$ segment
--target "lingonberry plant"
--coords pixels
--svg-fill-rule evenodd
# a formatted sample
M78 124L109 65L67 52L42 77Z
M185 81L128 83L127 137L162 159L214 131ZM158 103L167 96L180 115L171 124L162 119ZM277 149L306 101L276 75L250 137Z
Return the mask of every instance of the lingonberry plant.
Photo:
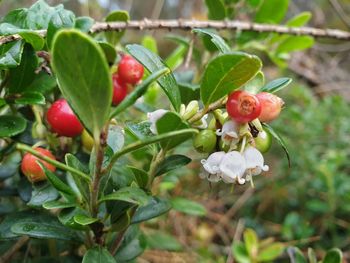
M205 154L199 176L213 182L221 181L232 184L253 183L253 177L269 169L262 154L268 150L271 144L271 138L275 138L288 153L281 137L266 123L276 119L281 112L283 101L275 93L288 85L291 80L287 78L277 79L265 85L261 61L256 55L233 51L223 38L209 30L195 29L216 51L208 62L203 62L198 68L204 67L204 73L197 71L202 76L195 80L184 71L172 72L182 64L184 53L165 62L145 44L117 45L124 32L107 32L88 34L93 22L91 18L77 17L61 5L52 8L41 0L31 7L11 11L4 17L0 26L1 35L19 34L18 38L0 47L1 93L0 157L6 168L6 161L20 153L22 158L15 158L1 179L18 185L18 196L25 204L18 204L18 211L7 215L0 225L0 240L7 240L25 237L51 240L48 245L52 250L52 240L63 241L55 248L60 253L68 248L73 263L76 255L85 262L129 262L142 253L146 246L146 240L139 226L143 222L165 214L173 207L180 209L181 204L158 194L156 180L160 180L163 175L188 164L191 160L188 156L176 153L174 148L187 141L193 141L191 147ZM106 21L127 20L128 16L125 12L117 11L107 16ZM151 105L153 91L163 91L169 102L165 104L155 99ZM181 45L198 57L198 50L190 46L188 41ZM40 30L46 29L46 37ZM19 165L21 172L17 173Z

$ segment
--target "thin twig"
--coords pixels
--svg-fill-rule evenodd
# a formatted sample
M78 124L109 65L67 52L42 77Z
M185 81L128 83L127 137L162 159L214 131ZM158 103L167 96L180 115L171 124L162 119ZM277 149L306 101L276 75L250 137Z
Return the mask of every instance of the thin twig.
M29 237L27 236L22 236L13 246L0 257L0 263L3 263L10 262L11 257L24 245L26 244L29 239Z

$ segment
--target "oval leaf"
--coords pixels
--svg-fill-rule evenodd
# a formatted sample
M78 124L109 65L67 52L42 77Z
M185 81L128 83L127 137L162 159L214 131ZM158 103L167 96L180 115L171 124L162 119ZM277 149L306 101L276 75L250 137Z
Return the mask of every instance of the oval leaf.
M341 263L342 261L342 253L340 249L335 248L328 251L327 252L325 257L322 262L325 263Z
M198 33L204 34L210 36L213 43L218 49L221 53L229 53L231 50L229 46L227 44L224 39L217 34L210 30L204 29L194 29L193 32Z
M260 92L267 92L274 93L280 90L281 90L287 86L292 82L292 79L290 78L278 78L280 79L276 79L268 83L263 87L260 90Z
M85 226L85 225L89 225L98 221L100 220L98 218L94 218L81 214L79 214L74 216L74 221L79 224Z
M189 200L189 199L177 197L177 198L172 199L171 202L173 209L186 214L198 216L204 216L206 213L207 212L205 207L202 205L194 201Z
M26 128L27 124L25 119L21 117L17 116L3 115L4 116L0 116L0 138L7 137L11 137L23 132Z
M258 257L258 261L273 261L283 253L285 247L283 244L279 243L275 243L268 246L260 251Z
M206 106L220 99L234 90L238 89L256 75L261 68L262 64L258 57L241 52L235 52L237 53L224 54L215 58L207 65L200 88L201 98L203 102Z
M60 89L63 95L67 100L86 128L93 134L95 139L99 138L100 131L108 119L109 115L109 110L112 99L112 83L107 61L100 46L92 39L88 36L76 30L71 29L59 31L56 35L53 41L52 56L52 65L58 80Z
M156 172L156 176L158 176L166 173L172 170L180 168L183 166L184 166L191 162L191 159L186 156L182 155L172 155L167 157L166 157L163 162L161 162L157 168Z
M159 216L167 212L172 208L171 204L169 201L165 199L161 199L157 197L152 197L151 201L147 205L139 207L136 211L132 219L131 223L139 223Z
M100 247L95 247L88 250L86 254L84 255L82 263L116 263L116 261L113 257L108 251L107 249L99 246Z
M142 190L138 188L134 187L125 187L111 194L107 195L100 199L100 202L105 201L109 201L116 200L123 201L139 205L143 205L147 204L150 199L150 197Z
M41 93L37 92L24 92L18 97L20 98L15 99L15 103L18 104L30 104L28 105L37 104L45 104L45 98Z

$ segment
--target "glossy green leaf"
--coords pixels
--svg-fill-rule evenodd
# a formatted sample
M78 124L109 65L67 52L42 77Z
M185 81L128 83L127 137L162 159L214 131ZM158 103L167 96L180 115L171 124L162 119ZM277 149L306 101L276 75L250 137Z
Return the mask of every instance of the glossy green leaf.
M53 41L52 56L52 65L58 79L60 90L69 103L72 108L87 129L93 134L95 139L99 138L100 131L109 117L109 110L112 99L112 83L107 62L102 50L94 40L80 32L75 30L62 30L57 33Z
M74 27L75 21L75 17L74 13L68 10L62 9L54 13L51 18L48 25L46 39L48 47L51 48L54 36L58 30L65 28L70 28Z
M287 86L292 82L292 79L290 78L278 78L280 79L276 79L268 83L260 89L260 92L265 92L274 93L281 90Z
M200 85L196 84L182 83L177 84L179 85L181 96L181 102L186 105L191 101L194 100L199 100L200 98Z
M156 176L158 176L164 174L168 172L182 167L186 165L191 162L191 159L186 156L182 155L170 155L172 156L167 156L159 165L156 170Z
M201 99L206 106L220 99L234 90L239 88L255 76L262 66L260 59L258 57L241 52L237 52L235 53L223 54L215 58L208 63L203 76L200 93L201 93Z
M106 195L99 200L100 202L117 200L131 203L139 205L144 205L148 203L150 199L150 197L142 190L138 188L134 187L125 187L111 194Z
M78 204L74 203L69 203L58 201L46 201L42 206L46 209L50 210L51 209L59 209L75 207Z
M67 208L63 209L59 212L58 217L59 221L64 225L70 228L80 230L85 230L86 228L86 227L79 224L74 221L74 216L78 215L79 214L83 214L87 212L85 211L80 208L75 208L71 207L73 208Z
M167 212L172 208L171 204L168 200L159 198L157 197L152 197L151 201L146 205L144 206L140 206L136 211L133 217L132 218L131 223L139 223L159 216L162 215Z
M105 19L106 22L125 22L129 20L129 15L127 11L121 10L116 10L118 11L114 11L107 15L107 16ZM123 30L119 32L106 32L104 33L106 38L108 41L110 43L115 46L120 40L124 34L125 32L125 30Z
M18 104L30 104L28 105L41 104L41 105L45 104L45 98L41 93L37 92L23 92L25 93L21 93L18 98L15 99L15 103Z
M110 125L109 128L108 132L107 145L113 150L113 154L114 153L120 150L124 145L124 132L120 126L114 125Z
M4 157L1 162L0 169L0 181L4 180L16 174L18 170L18 168L22 159L21 154L18 152L16 151ZM1 116L0 118L0 124L1 122Z
M262 87L263 87L265 82L265 78L263 72L261 71L259 71L254 78L253 78L245 84L242 88L242 89L247 91L253 94L257 94Z
M127 51L141 63L151 73L167 68L161 58L156 55L149 50L139 45L134 44L132 45L127 45L126 47ZM181 100L180 92L175 79L172 73L169 73L159 78L157 82L162 88L168 97L172 105L177 112L180 108Z
M339 263L343 262L343 257L341 249L335 248L334 249L328 250L322 262L323 263Z
M82 263L118 263L108 251L106 248L98 246L90 249L87 251L83 258Z
M289 53L291 52L303 50L312 47L314 43L314 38L309 36L289 36L289 37L282 41L277 48L276 51L277 54L282 53Z
M19 35L29 44L34 48L34 50L38 51L42 49L44 49L43 48L45 44L45 39L39 34L35 32L27 31L23 31L25 32L20 32Z
M107 42L98 42L98 43L102 49L109 64L113 65L116 59L117 55L116 49L112 46L112 45Z
M140 188L145 188L147 186L148 180L148 176L147 172L144 171L134 167L128 166L129 170L130 169L134 176L137 183Z
M18 40L16 41L15 41L0 45L0 69L14 68L20 64L24 43L24 41L22 40Z
M59 195L57 191L50 183L46 182L44 182L33 185L33 188L31 198L27 205L31 207L41 207L45 202L52 201L58 199Z
M36 75L35 79L32 81L30 85L23 89L23 92L38 92L43 94L48 92L50 91L57 86L56 78L55 77L50 75L43 71L40 72L40 73Z
M47 29L48 26L52 16L58 11L62 9L63 9L63 5L59 5L55 7L53 7L49 6L44 0L39 0L30 7L27 12L26 23L26 28L34 30L45 29Z
M197 202L189 200L189 199L178 197L172 199L171 202L173 209L180 212L191 215L198 216L202 216L206 215L207 211L205 207L201 204Z
M77 29L78 29L83 32L88 33L91 28L92 27L94 23L94 19L93 19L90 17L82 16L84 17L80 17L76 18L74 27Z
M28 9L26 8L21 8L10 11L6 16L3 17L2 22L3 23L8 23L13 25L19 28L25 28L27 12Z
M89 225L98 221L100 220L97 218L93 218L83 214L79 214L74 216L74 221L79 224L84 226Z
M141 254L145 250L146 246L146 241L144 237L140 231L139 230L137 225L131 225L133 226L129 227L121 244L115 256L115 259L119 262L127 262L134 259Z
M141 84L137 85L135 89L125 97L123 101L115 108L111 114L111 118L115 117L116 116L135 103L139 97L140 97L146 92L148 88L151 83L157 80L159 81L163 78L169 76L170 76L170 70L167 68L164 68L157 70L144 80Z
M174 131L176 131L189 128L188 124L184 122L178 114L174 112L168 112L162 116L156 123L157 130L159 135L169 132ZM161 143L162 148L167 150L173 148L178 145L182 143L191 137L191 135L189 134L185 134L174 137L173 137L163 141Z
M208 18L212 20L221 20L225 19L226 15L226 10L224 4L222 0L205 0L205 3L208 9Z
M164 232L158 231L150 232L152 233L147 233L146 238L148 246L151 249L163 250L170 251L181 251L183 248L181 244L176 238L169 234Z
M249 257L248 253L245 246L242 242L234 242L232 246L232 254L237 261L239 263L251 263L251 261Z
M303 26L308 23L312 16L311 12L306 12L308 11L300 13L299 14L293 17L289 20L287 21L286 25L290 27L299 27Z
M158 50L157 43L155 38L149 35L145 35L142 40L141 42L142 46L143 46L148 49L152 52L156 54L158 54Z
M274 260L282 254L284 250L285 246L281 243L274 243L264 248L259 252L258 256L258 260L260 263L260 261L264 262L266 261L270 262Z
M0 138L7 137L11 137L21 133L26 129L27 123L25 119L21 117L17 116L6 115L2 115L1 117L0 115Z
M259 241L256 232L252 229L246 229L243 234L244 241L247 252L253 257L257 253L259 244Z
M288 10L289 0L263 0L263 2L260 6L256 14L255 18L255 22L260 23L268 23L277 24L281 22L285 16Z
M230 46L228 46L228 45L223 38L222 38L217 34L211 30L205 29L193 29L192 31L196 33L198 33L208 35L213 43L221 53L229 53L231 50Z
M126 129L132 133L136 138L141 140L146 138L149 137L153 136L153 134L150 130L150 125L152 124L148 121L144 121L139 123L135 123L127 122L126 125Z
M263 123L264 128L272 135L281 146L283 149L286 155L288 162L289 168L291 165L290 155L286 145L282 137L269 125L265 123Z

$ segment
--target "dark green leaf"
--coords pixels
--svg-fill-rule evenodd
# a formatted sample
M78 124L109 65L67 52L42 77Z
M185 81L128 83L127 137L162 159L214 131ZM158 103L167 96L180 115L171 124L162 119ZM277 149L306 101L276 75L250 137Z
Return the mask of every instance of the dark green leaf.
M142 190L138 188L134 187L124 187L124 188L103 197L98 201L101 201L99 202L116 200L123 201L139 205L144 205L148 203L150 199L150 197Z
M258 93L260 89L264 86L265 79L264 75L262 71L259 71L254 78L247 82L242 88L243 89L251 93L256 94Z
M139 187L141 188L145 188L147 186L148 180L148 174L144 171L134 167L128 166L128 167L132 172Z
M23 89L23 92L37 92L42 93L42 94L50 91L55 87L57 86L56 78L53 76L47 74L46 72L42 71L38 74L37 74L35 78L30 85Z
M289 3L289 0L263 0L263 2L260 6L256 14L255 18L255 22L260 23L268 23L277 24L281 22L285 16L287 12Z
M65 28L70 28L74 27L75 21L75 16L73 12L63 9L61 9L54 13L51 18L48 25L46 38L48 47L51 48L52 43L54 36L58 30Z
M200 98L200 85L195 84L183 83L178 83L180 89L181 97L181 102L186 105L191 101L194 100L199 100Z
M55 188L51 186L49 182L45 182L41 183L35 184L33 186L32 195L30 200L27 204L28 206L33 207L40 207L46 202L56 200L59 196L59 194Z
M139 223L159 216L167 212L172 208L171 204L168 200L159 198L157 197L152 197L151 201L147 205L139 207L132 218L132 223Z
M93 218L83 214L79 214L74 216L74 221L79 224L84 226L89 225L98 221L100 220L97 218Z
M267 92L274 93L281 90L282 89L289 85L292 81L292 79L290 78L278 78L280 79L276 79L268 83L263 87L260 90L260 92Z
M8 23L13 25L19 28L25 28L26 24L27 10L29 9L23 8L19 8L21 9L16 9L11 11L2 19L2 23Z
M44 0L39 0L31 6L28 10L26 20L26 28L34 30L45 29L47 29L52 16L58 11L63 9L63 5L59 5L55 7L52 7L47 4Z
M72 108L84 125L94 136L96 141L99 137L100 131L108 119L110 106L112 99L112 83L107 61L100 47L89 37L78 31L66 29L58 32L53 42L52 55L52 65L58 80L60 89Z
M205 0L206 5L208 9L208 18L212 20L221 20L225 19L226 15L226 10L223 2L221 1L223 0Z
M126 48L131 55L135 57L138 61L146 67L146 69L152 73L167 68L161 58L156 55L149 50L139 45L134 44L132 45L127 45ZM180 92L177 85L176 81L172 73L170 73L165 75L158 79L158 82L168 97L170 101L173 106L177 112L180 108L181 102Z
M18 168L22 158L21 159L21 155L19 152L15 151L7 156L3 159L2 159L0 167L0 181L3 180L4 180L15 175L18 170ZM0 118L0 123L1 121L1 116Z
M342 259L343 258L341 250L337 248L333 248L335 249L328 250L322 262L323 263L339 263L343 262Z
M277 54L282 53L289 53L291 52L303 50L312 47L314 43L314 38L309 36L289 36L289 37L282 41L277 48L276 51Z
M237 53L223 54L213 59L206 67L201 85L201 99L206 106L220 99L234 90L239 88L253 78L261 68L262 64L259 58L242 52L235 52Z
M106 22L125 22L129 20L129 15L127 11L119 10L115 11L111 12L113 13L108 14L106 18L105 19ZM121 30L120 32L105 32L106 39L113 45L115 46L120 40L124 34L125 30Z
M307 261L303 254L300 250L299 248L295 247L289 247L287 251L288 251L288 253L290 260L291 263L307 263Z
M135 123L130 123L130 122L126 124L126 129L132 133L136 138L141 140L146 138L149 137L153 136L152 132L150 130L150 122L146 121L143 122L134 124Z
M79 208L67 208L61 210L58 216L59 221L64 225L70 228L76 229L78 230L82 230L86 229L86 227L79 224L74 221L74 216L78 215L79 214L83 214L87 212Z
M78 204L74 203L67 203L59 201L46 201L43 205L44 208L49 210L52 209L59 209L75 207Z
M31 104L29 105L36 104L45 104L45 98L41 93L37 92L25 92L21 94L20 95L19 97L15 99L15 103L18 104Z
M172 198L171 202L173 209L180 212L191 215L198 216L202 216L206 215L206 208L202 205L194 201L189 200L189 199L178 197L177 197L173 199Z
M270 245L261 250L258 255L258 261L266 261L270 262L274 260L282 254L284 250L285 246L281 243L274 243Z
M1 117L0 115L0 138L7 137L11 137L21 133L26 129L27 123L25 119L21 117L17 116L6 115L2 115Z
M231 49L227 44L223 38L222 38L217 34L211 30L205 29L194 29L193 32L207 35L211 37L211 40L217 48L221 53L227 53L231 51ZM215 1L217 0L213 0Z
M182 246L177 239L176 239L171 235L163 232L157 231L155 232L147 233L146 238L149 248L154 249L170 251L180 251L182 250Z
M312 15L310 12L303 12L295 16L289 20L287 21L286 25L290 27L299 27L303 26L308 23L309 20L311 19Z
M18 40L13 42L5 44L0 46L0 69L14 68L18 66L19 65L21 61L24 44L24 40Z
M141 254L144 250L146 247L146 241L144 237L140 232L137 226L135 225L131 225L133 226L129 227L126 233L122 243L115 256L115 258L118 262L122 262L129 261L135 258Z
M75 21L75 25L74 27L82 31L83 32L88 33L92 26L93 26L94 22L94 20L90 17L77 17Z
M286 154L287 160L288 158L288 164L290 168L291 164L290 155L286 145L284 141L280 135L269 125L265 123L263 123L263 125L268 132L274 137L281 146Z
M98 43L102 49L109 64L114 64L115 60L116 60L117 54L116 50L112 45L107 42L98 42Z
M168 132L175 131L176 131L189 128L188 124L184 122L178 114L174 112L167 112L164 116L159 119L156 123L157 130L160 135ZM170 149L182 143L191 137L191 135L189 134L184 134L174 138L174 137L168 139L161 142L161 145L163 149Z
M172 155L167 157L158 165L156 172L156 176L158 176L166 173L175 169L181 168L191 162L191 159L186 156L182 155Z
M116 263L116 261L106 248L98 246L99 247L95 247L88 250L84 256L83 259L82 263Z
M242 242L234 242L232 246L232 253L234 257L237 261L239 263L251 263L251 261L249 257L248 253L245 246Z
M38 51L44 48L45 42L44 38L39 34L35 32L25 31L24 32L20 32L19 35L29 44L34 48L34 50Z

